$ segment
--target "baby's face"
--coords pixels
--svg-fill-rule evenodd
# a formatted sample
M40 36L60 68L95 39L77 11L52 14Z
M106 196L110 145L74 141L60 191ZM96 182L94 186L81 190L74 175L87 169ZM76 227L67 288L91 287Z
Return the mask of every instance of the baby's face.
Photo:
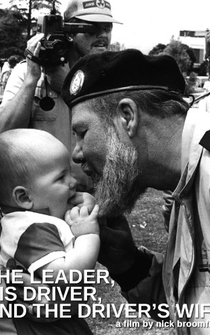
M29 183L28 188L31 200L33 201L33 206L32 210L36 212L44 213L63 219L69 203L76 192L76 180L71 176L70 167L70 161L69 154L67 150L60 142L56 142L54 146L54 143L50 149L51 150L45 150L40 156L37 161L37 167L34 174L34 171L31 176L31 183Z

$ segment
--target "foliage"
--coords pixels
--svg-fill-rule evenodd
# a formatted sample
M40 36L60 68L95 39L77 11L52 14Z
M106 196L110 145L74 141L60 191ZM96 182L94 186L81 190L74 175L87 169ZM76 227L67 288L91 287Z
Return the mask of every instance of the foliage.
M32 9L38 9L38 10L42 8L48 8L49 10L53 9L53 6L55 6L56 12L58 14L60 14L60 10L59 10L61 3L60 1L56 0L52 1L54 0L31 0L31 5Z
M207 74L208 72L209 74L209 62L206 60L202 62L199 67L198 71L198 75L201 76L206 76Z
M149 53L149 55L169 54L170 55L176 60L181 72L184 73L188 74L192 71L194 63L195 63L196 59L193 49L188 46L188 45L184 44L179 41L173 39L169 44L165 45L160 43L155 46Z
M30 32L29 22L31 22L31 13L29 13L29 9L20 10L17 6L12 6L10 9L0 10L0 59L4 58L8 58L12 55L18 55L22 57L24 56L24 52L28 36L28 28ZM60 13L59 11L60 1L56 0L55 1L49 0L43 0L45 1L37 0L30 0L32 10L33 9L48 8L49 10L53 8L53 4L55 3L56 13Z
M163 52L165 54L171 55L176 61L182 73L188 73L192 65L192 63L189 55L187 51L187 47L188 49L189 47L176 40L172 40L166 47Z
M26 41L25 32L27 24L27 21L18 10L5 9L7 10L0 10L0 58L7 58L13 55L18 55L23 56L23 51L25 47Z
M182 44L182 48L185 48L185 50L188 55L190 59L191 64L190 65L188 69L188 72L186 73L191 74L189 73L193 71L194 64L196 61L196 57L194 52L192 48L191 48L187 45L186 44Z
M158 43L160 44L158 44L154 47L153 48L149 53L150 56L155 56L163 52L166 47L166 45L164 44Z
M196 73L192 71L189 76L189 77L185 79L186 81L186 94L190 94L195 93L196 89L196 88L198 85L198 78L197 73Z
M114 42L116 43L112 43L110 46L110 50L113 51L118 51L126 49L125 48L124 44L120 44L119 42Z

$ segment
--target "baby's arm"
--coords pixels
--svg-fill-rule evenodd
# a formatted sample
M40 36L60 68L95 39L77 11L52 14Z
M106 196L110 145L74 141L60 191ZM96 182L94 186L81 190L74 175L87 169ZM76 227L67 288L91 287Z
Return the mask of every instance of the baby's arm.
M88 213L88 209L84 206L80 208L78 207L74 208L71 214L71 221L72 219L71 228L73 232L75 227L78 225L84 228L82 234L77 237L75 241L74 248L67 252L65 257L60 258L48 264L39 270L38 271L41 276L41 270L44 269L53 270L53 274L55 278L55 280L58 273L61 269L65 271L66 278L69 278L69 270L73 269L78 270L82 273L86 269L93 269L96 263L98 256L100 246L99 229L97 219L99 208L96 204L91 214Z

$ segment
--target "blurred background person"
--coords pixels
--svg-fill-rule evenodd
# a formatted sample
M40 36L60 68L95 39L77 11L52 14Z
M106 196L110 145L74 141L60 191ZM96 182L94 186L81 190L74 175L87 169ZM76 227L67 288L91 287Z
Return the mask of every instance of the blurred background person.
M14 68L19 62L19 60L17 56L12 56L10 57L9 57L8 61L5 62L2 68L1 79L2 92L4 92L7 82Z

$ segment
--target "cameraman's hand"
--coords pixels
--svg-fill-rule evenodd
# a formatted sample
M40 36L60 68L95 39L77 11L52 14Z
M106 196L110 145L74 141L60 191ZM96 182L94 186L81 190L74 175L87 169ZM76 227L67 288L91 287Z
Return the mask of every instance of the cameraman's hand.
M39 34L37 34L30 39L27 43L27 49L32 53L34 57L39 57L39 54L41 46L41 40L44 36L43 32ZM31 78L31 80L36 81L36 83L39 79L41 75L41 68L39 64L33 61L29 58L27 56L26 60L27 62L27 76Z
M53 66L49 64L50 65L45 66L45 73L47 76L47 78L48 82L53 89L55 91L60 93L61 91L64 80L66 77L69 71L69 65L70 64L66 63L62 65L56 65L58 66L53 65Z

